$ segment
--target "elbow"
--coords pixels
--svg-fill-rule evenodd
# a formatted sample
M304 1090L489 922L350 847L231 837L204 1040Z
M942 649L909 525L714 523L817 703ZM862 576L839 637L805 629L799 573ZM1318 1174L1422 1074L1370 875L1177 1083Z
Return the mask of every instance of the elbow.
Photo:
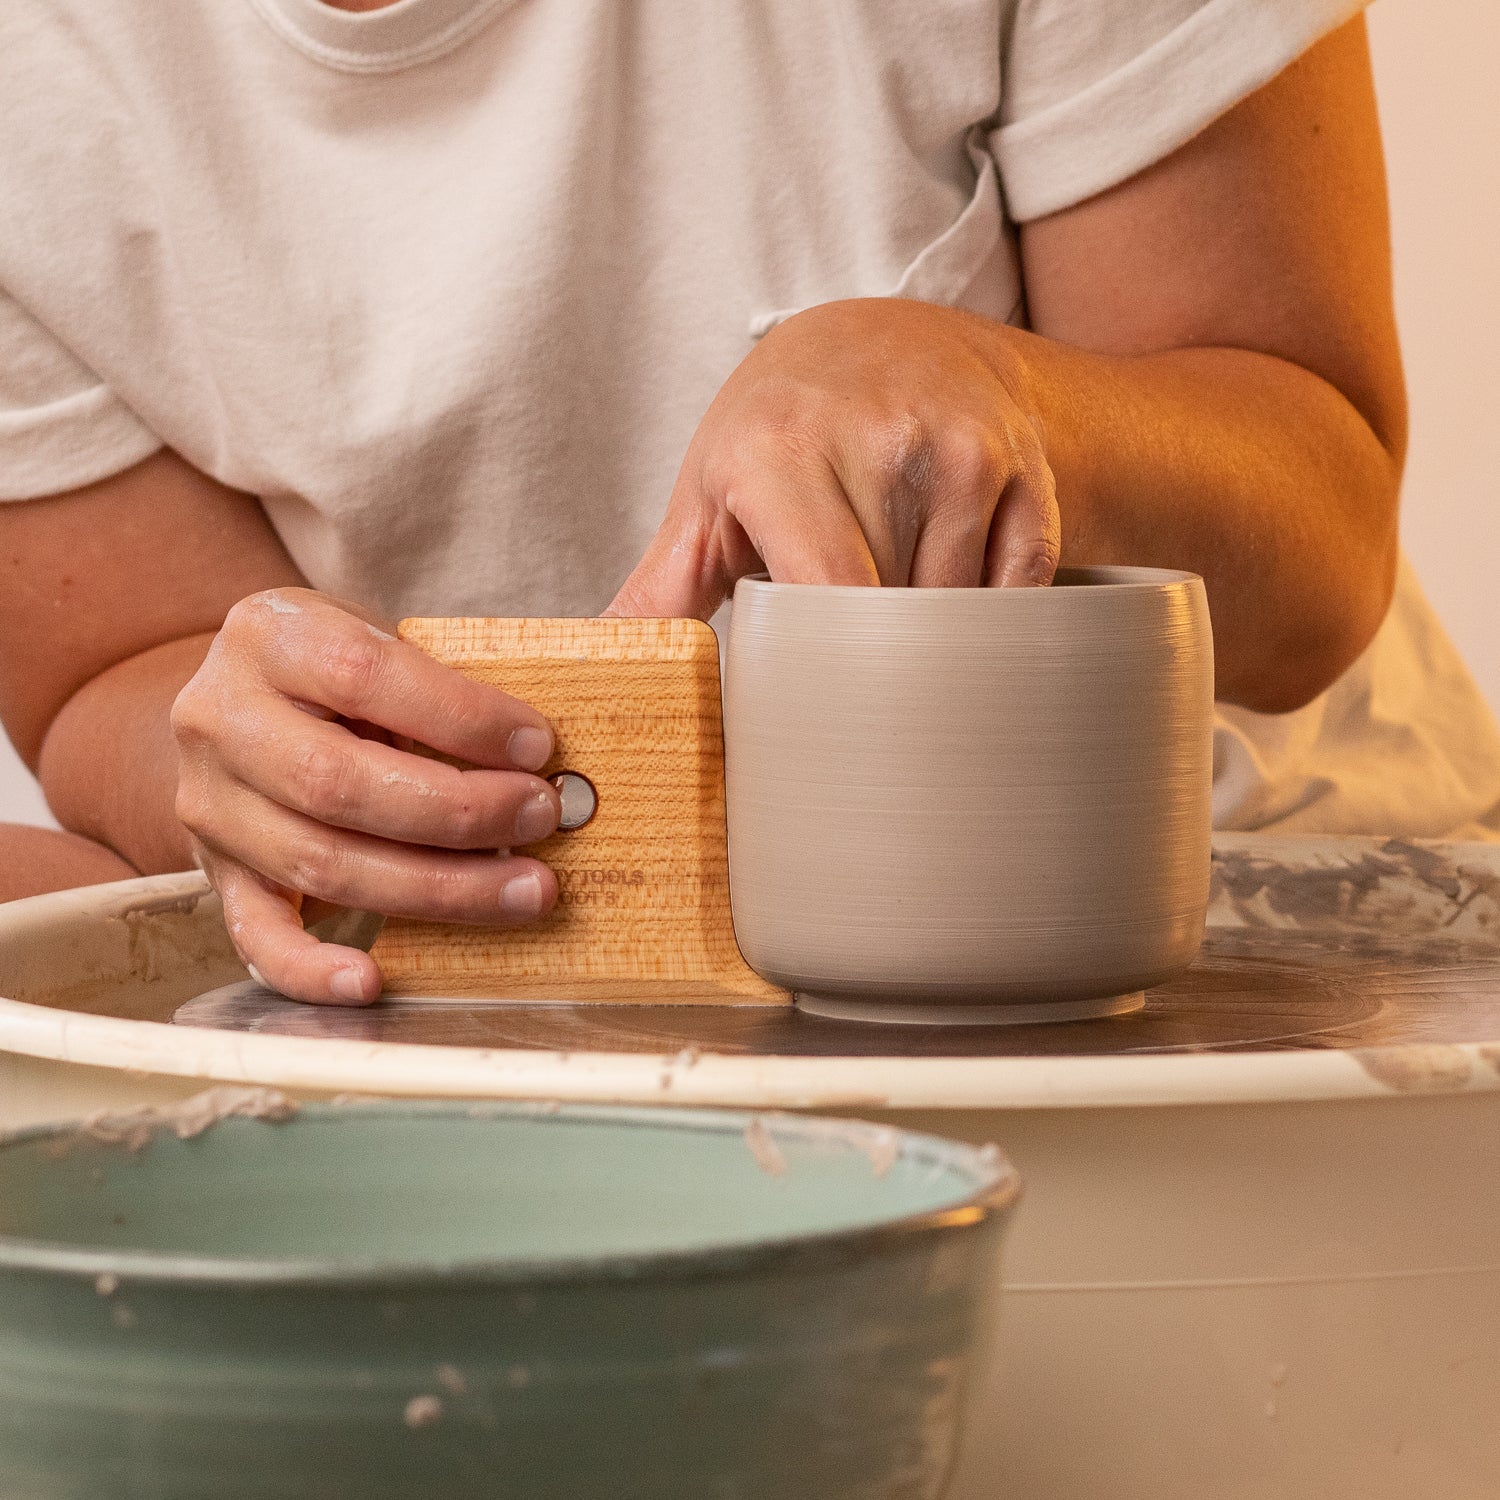
M1311 592L1302 609L1288 612L1282 628L1267 634L1253 669L1227 684L1222 697L1260 714L1285 714L1301 709L1330 688L1366 650L1388 613L1394 592L1399 548L1393 517L1389 535L1380 546L1363 549L1365 556L1345 559L1322 570L1321 586Z

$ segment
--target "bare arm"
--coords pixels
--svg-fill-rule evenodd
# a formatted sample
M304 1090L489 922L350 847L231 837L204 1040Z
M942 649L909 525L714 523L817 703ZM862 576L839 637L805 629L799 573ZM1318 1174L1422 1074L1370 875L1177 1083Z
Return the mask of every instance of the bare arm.
M70 494L0 507L0 554L8 579L0 598L0 716L24 760L38 772L50 804L64 826L109 845L143 873L187 868L192 861L188 835L173 813L177 759L167 720L172 702L198 668L226 614L238 600L261 589L305 583L253 498L224 487L163 450L126 472Z
M727 382L693 439L660 534L612 607L622 613L711 613L739 575L763 565L785 581L938 585L1046 583L1058 560L1181 566L1205 575L1213 614L1219 696L1265 711L1290 710L1326 687L1365 646L1388 605L1395 564L1397 491L1405 438L1404 395L1391 307L1382 161L1362 22L1344 27L1168 159L1112 191L1024 228L1021 245L1033 333L921 303L867 300L816 307L775 329Z
M1398 488L1406 441L1405 395L1393 312L1384 172L1363 19L1342 28L1174 155L1108 193L1025 227L1020 241L1034 338L1022 344L1062 510L1064 559L1186 566L1205 575L1213 611L1220 697L1270 711L1295 707L1323 689L1364 648L1388 604L1396 560Z

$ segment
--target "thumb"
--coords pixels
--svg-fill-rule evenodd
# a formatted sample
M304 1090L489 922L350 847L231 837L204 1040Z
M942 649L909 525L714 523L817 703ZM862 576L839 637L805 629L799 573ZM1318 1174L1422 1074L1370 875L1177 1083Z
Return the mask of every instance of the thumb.
M602 615L647 618L710 618L729 595L738 578L762 566L745 537L731 517L723 516L720 526L730 526L736 534L726 547L717 527L695 508L690 512L673 503L638 565L626 580Z

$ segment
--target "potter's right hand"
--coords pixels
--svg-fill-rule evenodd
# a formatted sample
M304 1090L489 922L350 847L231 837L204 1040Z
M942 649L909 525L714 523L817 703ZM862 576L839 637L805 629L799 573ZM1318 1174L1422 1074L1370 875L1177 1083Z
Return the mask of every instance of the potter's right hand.
M542 915L556 901L556 878L544 864L509 852L554 832L560 812L556 791L536 775L553 751L553 733L542 715L498 690L467 678L392 635L357 607L305 589L285 588L252 595L231 610L202 667L178 696L171 717L180 763L177 814L192 836L198 860L222 898L227 927L240 955L268 984L301 1001L351 1005L375 1000L382 982L376 961L358 949L321 943L303 927L319 902L441 921L510 926ZM473 765L464 770L410 751L414 741Z

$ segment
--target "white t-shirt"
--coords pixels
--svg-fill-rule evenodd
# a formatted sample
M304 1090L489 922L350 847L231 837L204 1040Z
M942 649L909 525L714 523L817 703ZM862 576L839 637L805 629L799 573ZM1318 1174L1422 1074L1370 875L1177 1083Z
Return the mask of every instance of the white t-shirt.
M897 293L1018 319L1022 300L1011 225L1077 203L1164 156L1359 8L1358 0L413 0L359 15L305 0L51 0L0 8L0 499L56 494L124 469L164 443L221 481L256 495L312 584L399 614L589 614L605 605L655 532L687 441L718 387L763 332L790 311L836 298ZM1372 651L1324 701L1285 719L1226 712L1220 729L1219 824L1442 834L1473 823L1500 803L1500 736L1406 573L1396 608Z

